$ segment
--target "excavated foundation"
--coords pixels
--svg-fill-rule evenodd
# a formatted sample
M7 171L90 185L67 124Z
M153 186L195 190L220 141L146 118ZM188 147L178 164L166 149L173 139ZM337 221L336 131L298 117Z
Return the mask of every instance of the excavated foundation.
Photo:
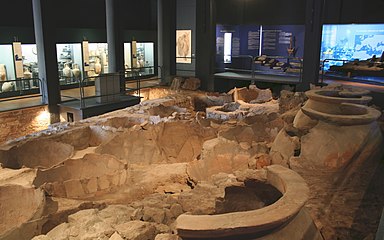
M4 167L15 169L19 169L23 167L36 168L49 168L71 157L74 151L74 147L68 144L52 140L42 139L36 139L29 141L25 142L13 147L9 150L3 151L0 154L0 161Z
M208 129L205 130L198 125L193 123L179 121L181 122L170 122L162 123L153 126L149 125L138 130L132 129L118 134L109 141L102 144L95 150L97 153L114 155L119 159L129 164L140 164L145 165L163 163L176 163L192 161L201 153L201 149L204 141L215 137L215 131Z
M38 171L37 176L33 184L38 187L42 186L46 193L53 197L72 198L87 198L116 190L120 186L125 185L127 178L127 165L112 156L93 154L88 154L80 159L70 159L52 168Z
M0 238L2 239L18 228L24 223L40 218L42 216L45 202L45 198L44 193L41 189L36 189L32 187L25 187L18 185L2 185L0 188L0 213L1 217L0 226Z
M318 113L320 109L303 107L301 113L318 124L307 131L288 128L289 122L280 115L279 104L268 90L261 90L252 86L248 89L234 90L227 94L213 94L186 91L154 90L155 95L169 95L163 98L145 101L138 105L79 122L54 125L47 130L14 140L0 147L0 227L0 239L33 239L37 240L70 239L164 239L214 238L233 239L284 239L287 235L291 239L322 239L305 207L309 194L308 186L299 175L288 168L292 157L305 156L301 159L307 164L319 167L309 159L318 148L312 144L315 139L306 138L330 126L344 125L340 129L355 127L373 130L378 113L367 107L339 104L338 109L343 117L339 118ZM360 92L346 93L339 91L338 96L366 99L359 96ZM272 165L278 156L288 161L278 163L286 166ZM222 115L211 118L210 109L217 109ZM301 102L284 104L290 110L301 104ZM241 116L231 117L226 115L241 111ZM333 93L325 92L323 96L334 97ZM359 121L352 119L357 114ZM337 138L337 142L346 141Z

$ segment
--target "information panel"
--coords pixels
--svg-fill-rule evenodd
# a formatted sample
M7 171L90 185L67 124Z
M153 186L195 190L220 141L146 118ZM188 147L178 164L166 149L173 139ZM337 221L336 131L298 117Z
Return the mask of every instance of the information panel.
M272 25L270 26L263 26L262 35L262 54L272 56L290 56L303 57L304 43L304 37L305 27L302 25Z
M247 55L258 56L260 53L260 25L244 25L246 26L241 26L241 55Z
M281 56L295 55L297 57L302 57L304 48L304 39L305 29L304 25L243 25L239 26L217 25L216 32L216 54L223 54L224 46L224 33L232 33L232 56L243 55L260 56L258 55Z

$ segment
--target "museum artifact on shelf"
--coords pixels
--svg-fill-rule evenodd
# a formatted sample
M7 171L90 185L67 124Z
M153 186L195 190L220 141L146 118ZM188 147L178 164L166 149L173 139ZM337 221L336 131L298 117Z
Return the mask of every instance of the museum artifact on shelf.
M57 56L59 75L61 85L66 85L77 84L81 80L82 72L81 68L82 64L81 43L69 43L67 44L56 44L57 52Z
M4 81L7 80L7 73L5 64L0 64L0 81Z
M88 44L89 50L89 55L88 53L89 59L89 67L87 72L87 76L92 78L101 74L108 73L108 57L107 52L108 54L108 48L106 43L90 43Z
M23 44L20 42L13 42L12 45L0 45L0 81L4 82L0 85L0 91L7 94L4 95L4 97L16 96L28 94L35 93L34 89L38 90L39 86L38 78L37 55L37 50L35 44Z
M124 43L124 53L125 65L126 77L138 77L151 75L155 73L154 64L154 42L146 42L142 43L140 42L132 41L132 43Z

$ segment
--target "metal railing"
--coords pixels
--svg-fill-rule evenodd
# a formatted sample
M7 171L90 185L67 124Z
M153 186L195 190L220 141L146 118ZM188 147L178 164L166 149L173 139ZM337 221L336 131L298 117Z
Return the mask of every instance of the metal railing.
M125 78L133 78L142 77L151 76L156 74L155 70L155 66L146 66L144 67L136 67L126 68L125 71Z
M21 78L19 79L15 79L0 81L1 86L0 88L0 92L4 93L5 92L18 92L22 95L25 91L33 89L39 89L41 85L41 79L37 78ZM9 88L3 91L2 87L4 83L13 83L9 85L11 85L11 88Z
M20 79L0 81L0 91L1 89L0 98L0 103L9 102L14 102L23 99L36 98L40 98L39 104L31 104L29 103L24 105L22 104L17 104L15 108L12 108L12 110L16 109L21 108L41 105L43 101L42 98L41 88L45 87L43 86L41 78L30 78L26 79ZM4 110L0 106L0 111ZM8 106L6 110L11 110Z
M160 66L154 67L156 66L148 66L150 67L136 68L127 68L124 73L125 79L125 92L128 93L132 93L132 92L138 96L140 96L140 91L142 87L143 89L142 83L144 83L146 89L147 88L158 86L161 81L163 78L163 74L162 67ZM148 74L146 75L140 74L139 68L142 71L148 68L152 69L153 74ZM155 73L155 68L157 68L157 76Z
M291 68L299 70L296 72L289 72L276 70L264 64L255 63L256 57L248 55L242 55L238 56L232 56L232 65L234 59L244 59L245 63L242 68L234 67L224 67L224 71L247 73L251 74L251 78L255 78L256 74L263 74L274 75L285 76L283 75L290 76L297 76L299 81L302 82L303 72L303 59L297 57L281 56L267 56L267 59L272 60L277 60L281 59L289 66L294 63L298 64L297 68Z
M83 109L87 107L87 104L100 101L99 100L107 99L107 103L111 98L111 101L117 101L120 96L127 96L128 94L140 96L140 89L157 86L161 83L162 76L155 76L155 66L147 66L149 67L131 68L121 72L101 74L96 76L90 76L80 79L77 83L79 92L78 96L60 94L61 96L70 99L67 101L79 101L80 108ZM86 87L95 85L94 93L89 94L89 88L87 92ZM158 72L162 74L162 68L157 66ZM152 73L149 71L146 69L152 69ZM102 86L98 86L98 84L105 84ZM103 88L101 92L97 90L99 89ZM97 100L90 101L90 99L96 99ZM96 81L98 78L100 82Z
M253 56L249 55L241 55L237 56L232 56L231 58L231 62L229 63L224 63L231 66L235 64L235 67L225 67L224 70L227 71L232 71L250 73L253 78L254 70L254 60ZM241 68L237 67L236 66L240 64Z
M349 62L349 60L341 59L324 59L323 61L322 59L321 70L321 81L322 85L324 82L324 78L325 72L324 67L325 69L325 63L328 62L333 61L338 62L342 62L342 64L344 64L348 62Z
M96 102L100 102L104 101L107 102L116 101L119 95L124 94L120 89L120 82L124 77L122 73L106 73L95 76L86 77L80 80L79 83L80 99L79 97L80 105L81 110L86 107L86 100L91 99L96 99ZM89 82L95 82L95 94L92 96L86 96L85 91L85 87L90 86ZM102 87L102 91L98 92L96 84L96 79L104 79L105 82L103 83L100 82L100 90ZM110 93L110 89L112 89L112 93ZM104 94L105 91L108 94ZM106 98L108 100L102 100Z

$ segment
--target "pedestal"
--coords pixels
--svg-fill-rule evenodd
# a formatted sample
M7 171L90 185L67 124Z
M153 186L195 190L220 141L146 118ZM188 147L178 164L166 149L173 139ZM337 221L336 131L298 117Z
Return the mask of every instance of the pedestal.
M102 103L111 102L119 100L120 86L120 75L112 74L104 74L97 77L96 77L95 81L96 101L98 103Z

